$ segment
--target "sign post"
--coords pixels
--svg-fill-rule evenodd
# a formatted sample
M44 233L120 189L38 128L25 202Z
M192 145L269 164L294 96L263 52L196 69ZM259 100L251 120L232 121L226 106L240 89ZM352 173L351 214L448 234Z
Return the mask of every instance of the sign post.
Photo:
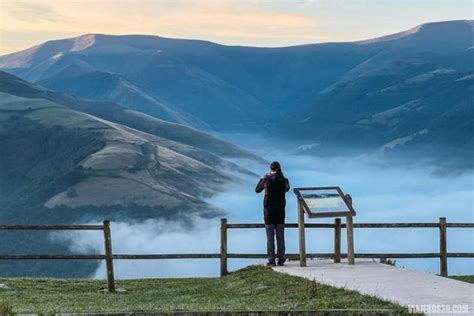
M354 262L353 217L356 213L352 206L352 199L350 195L345 195L338 185L333 187L321 187L295 188L294 192L297 198L299 241L300 267L306 266L305 232L304 225L304 213L309 218L346 217L347 252L348 264L353 266Z

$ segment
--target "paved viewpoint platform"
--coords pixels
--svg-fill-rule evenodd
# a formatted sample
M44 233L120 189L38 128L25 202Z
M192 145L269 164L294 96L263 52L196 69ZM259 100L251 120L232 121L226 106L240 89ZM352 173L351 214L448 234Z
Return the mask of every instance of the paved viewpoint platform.
M413 305L468 305L468 315L474 315L474 284L463 282L426 273L379 263L371 260L356 260L356 264L351 266L344 262L335 264L330 260L307 260L307 267L299 267L299 261L288 261L284 267L274 267L275 271L306 278L321 283L345 289L358 291L359 293L371 295L406 306Z

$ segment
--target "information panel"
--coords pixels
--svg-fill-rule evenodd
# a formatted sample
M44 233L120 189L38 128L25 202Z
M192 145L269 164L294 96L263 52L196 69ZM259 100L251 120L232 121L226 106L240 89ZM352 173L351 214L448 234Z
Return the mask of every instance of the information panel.
M319 191L313 190L315 191L305 191L301 192L301 195L311 212L315 213L320 212L348 212L350 211L346 204L342 198L336 190L323 190Z
M302 204L306 213L311 217L323 217L328 216L355 215L355 211L353 209L350 201L344 199L344 194L339 187L316 187L312 188L298 188L294 190L295 193Z

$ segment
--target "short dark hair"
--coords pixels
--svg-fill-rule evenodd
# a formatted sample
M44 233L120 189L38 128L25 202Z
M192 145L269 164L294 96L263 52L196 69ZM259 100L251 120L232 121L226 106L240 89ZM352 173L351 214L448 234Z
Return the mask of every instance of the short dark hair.
M274 161L270 164L270 168L272 171L276 171L281 169L280 163L278 161Z

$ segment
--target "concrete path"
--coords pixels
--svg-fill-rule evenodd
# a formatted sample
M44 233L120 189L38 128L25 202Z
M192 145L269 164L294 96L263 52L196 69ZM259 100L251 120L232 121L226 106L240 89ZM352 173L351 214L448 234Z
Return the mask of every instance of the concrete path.
M299 262L293 261L287 262L284 267L275 267L274 270L280 272L302 277L325 284L356 291L374 296L406 306L415 305L430 305L433 310L447 308L440 305L448 305L452 308L461 308L465 314L474 315L474 284L459 281L434 275L428 273L395 267L370 260L356 260L356 264L351 266L344 262L336 264L329 260L307 260L307 267L300 267Z

